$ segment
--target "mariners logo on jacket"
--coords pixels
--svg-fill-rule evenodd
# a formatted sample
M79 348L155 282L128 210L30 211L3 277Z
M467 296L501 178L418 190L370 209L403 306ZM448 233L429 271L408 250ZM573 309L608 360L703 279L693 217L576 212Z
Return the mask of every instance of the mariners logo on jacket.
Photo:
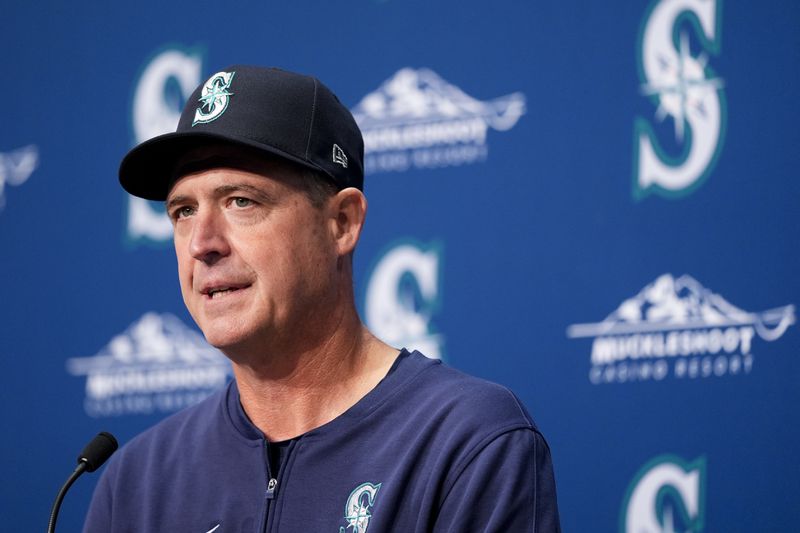
M376 485L366 481L354 489L346 501L344 518L347 522L347 526L339 528L339 533L345 533L350 530L354 533L367 533L368 527L372 516L371 510L375 503L376 496L381 486L380 482Z

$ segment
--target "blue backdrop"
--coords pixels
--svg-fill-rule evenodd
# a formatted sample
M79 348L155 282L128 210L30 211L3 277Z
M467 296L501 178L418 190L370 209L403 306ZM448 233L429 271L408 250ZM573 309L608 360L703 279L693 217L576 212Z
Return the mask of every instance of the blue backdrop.
M118 162L131 145L175 127L179 111L193 87L233 62L272 65L317 75L352 109L367 138L369 221L356 257L356 289L362 316L374 331L392 344L414 346L468 372L505 384L519 393L550 442L556 470L563 527L567 531L789 531L797 528L800 464L798 336L794 306L800 299L798 128L800 6L787 0L759 3L692 0L605 2L358 0L346 2L291 2L85 4L21 3L5 7L0 38L5 76L0 151L0 274L5 288L0 332L2 449L7 465L0 493L4 530L44 530L51 502L84 443L99 430L112 431L123 442L175 410L198 400L230 378L226 360L205 344L182 305L168 226L160 206L130 199L115 181ZM97 477L81 480L67 497L59 530L78 531Z

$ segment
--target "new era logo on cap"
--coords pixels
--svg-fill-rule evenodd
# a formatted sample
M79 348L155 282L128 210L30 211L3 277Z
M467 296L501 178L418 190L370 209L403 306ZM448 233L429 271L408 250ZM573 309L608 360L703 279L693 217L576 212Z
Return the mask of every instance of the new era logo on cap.
M347 156L341 148L337 144L333 144L332 157L333 162L341 165L342 167L347 168L348 164Z

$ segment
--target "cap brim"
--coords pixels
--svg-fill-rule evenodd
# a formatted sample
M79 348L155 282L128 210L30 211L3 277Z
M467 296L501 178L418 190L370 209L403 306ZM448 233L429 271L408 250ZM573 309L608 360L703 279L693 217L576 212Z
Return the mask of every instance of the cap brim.
M140 144L127 153L120 164L119 173L119 182L128 193L148 200L165 201L176 179L175 172L177 163L188 151L207 146L241 146L260 151L267 155L277 156L328 175L326 170L310 162L286 153L277 148L248 139L227 134L223 135L206 132L174 132L155 137Z

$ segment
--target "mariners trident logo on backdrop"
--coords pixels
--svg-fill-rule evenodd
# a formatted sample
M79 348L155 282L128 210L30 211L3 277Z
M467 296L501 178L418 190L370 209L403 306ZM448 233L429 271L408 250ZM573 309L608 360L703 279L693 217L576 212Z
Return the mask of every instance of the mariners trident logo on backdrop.
M754 364L753 341L756 335L766 341L776 341L795 321L795 309L793 304L757 313L747 312L732 305L720 296L703 287L698 281L687 275L677 278L665 273L634 296L626 300L601 323L575 324L568 327L567 334L569 338L592 338L590 380L594 384L654 380L659 381L670 375L676 378L705 378L751 373Z
M368 173L406 170L410 168L430 168L455 166L484 160L488 155L487 130L491 128L500 131L511 130L525 111L525 96L518 92L489 101L480 101L466 94L428 69L402 68L375 91L365 96L352 112L363 134L365 146L365 169Z
M699 532L703 530L705 510L705 458L701 457L691 462L686 462L676 456L666 455L653 459L638 472L629 488L623 504L620 519L620 533L652 533Z
M148 62L142 72L136 85L133 101L132 114L135 145L158 135L174 131L178 123L184 104L201 81L202 57L201 53L173 48L169 48L159 53ZM168 241L172 236L172 225L162 206L137 197L128 196L127 231L128 238L134 241L159 242ZM219 99L216 104L212 102L210 113L219 116L224 110Z
M215 349L208 345L199 333L183 324L179 319L171 315L150 312L144 315L124 332L116 336L95 356L68 359L67 370L75 376L86 376L85 412L90 416L98 417L175 411L198 402L227 383L232 373L229 361Z
M639 43L639 64L642 93L650 98L656 107L655 118L660 122L669 116L674 124L674 143L665 136L659 137L648 119L638 117L635 124L633 179L634 197L639 198L653 192L670 197L686 194L701 184L711 171L721 150L725 119L723 84L708 65L708 54L717 55L720 50L720 12L717 0L661 0L654 3L645 20ZM702 51L697 57L691 54L688 29L690 25L695 29Z
M438 245L425 246L411 242L402 242L393 246L378 259L368 279L365 302L365 323L377 336L390 345L415 349L432 358L441 358L444 340L441 334L434 333L431 323L440 303L440 284L441 252Z
M201 90L201 96L199 100L202 104L196 110L193 122L193 126L199 123L208 123L213 121L220 117L226 110L233 94L230 90L230 86L236 72L219 72L211 76Z
M345 515L344 517L347 522L347 527L340 527L339 533L366 533L372 516L371 509L374 505L376 496L381 486L380 483L376 485L367 482L360 485L352 491L345 505Z

